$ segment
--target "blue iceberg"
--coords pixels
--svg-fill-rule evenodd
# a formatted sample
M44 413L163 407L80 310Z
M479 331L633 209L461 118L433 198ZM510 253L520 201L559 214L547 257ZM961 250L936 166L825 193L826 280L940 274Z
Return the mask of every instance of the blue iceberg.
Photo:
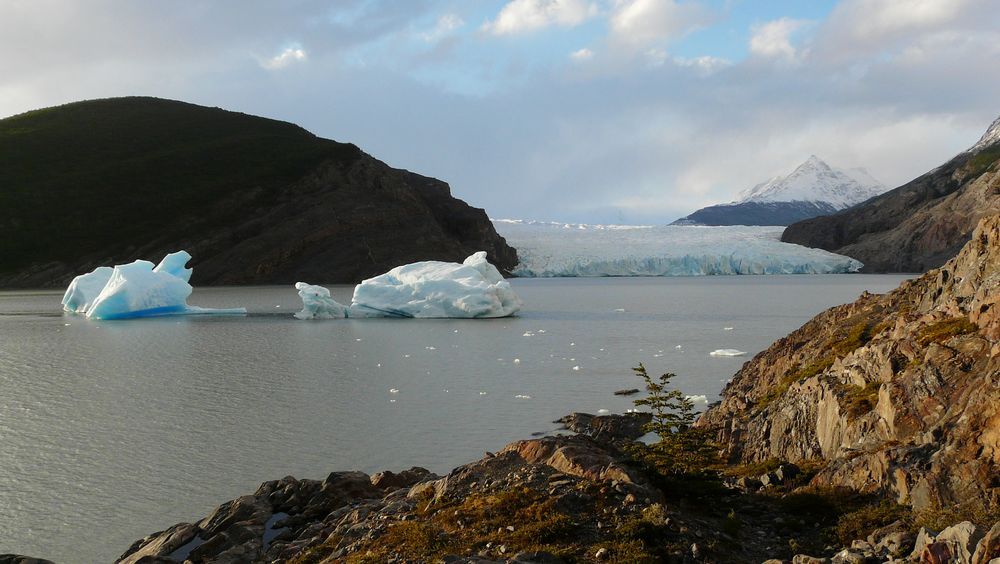
M194 289L189 283L192 270L185 265L192 258L185 250L167 255L157 266L146 260L139 260L112 268L100 267L89 273L76 277L68 287L62 302L65 311L85 315L88 319L109 320L176 315L222 314L227 315L246 315L245 308L225 309L214 309L189 306L186 301Z

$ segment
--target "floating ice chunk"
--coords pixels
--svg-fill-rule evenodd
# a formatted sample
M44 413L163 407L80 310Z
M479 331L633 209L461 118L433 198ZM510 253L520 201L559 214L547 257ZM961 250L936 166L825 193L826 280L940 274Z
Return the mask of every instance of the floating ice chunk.
M193 270L185 266L192 258L190 254L183 250L166 255L161 261L153 270L155 272L169 274L178 278L189 283Z
M747 354L745 351L741 351L734 349L718 349L708 353L712 356L718 356L716 357L725 356L741 356Z
M684 398L693 403L702 403L707 404L707 395L688 395Z
M572 369L574 371L578 371L580 370L580 366L573 366Z
M75 313L84 314L89 310L95 300L111 277L114 270L110 267L102 266L89 273L77 276L72 280L65 293L62 302L64 311Z
M516 400L517 399L532 399L530 395L519 394L514 396Z
M462 264L436 261L424 261L397 267L384 274L365 280L355 288L349 315L353 317L481 318L506 317L518 312L522 304L508 282L504 280L497 269L486 260L486 252L480 251L467 258Z
M518 364L522 363L520 362L522 361L518 358L514 358L513 361L513 363Z
M726 331L731 331L735 328L731 327L724 327L723 330Z
M389 393L395 394L399 393L399 389L394 388L390 388L389 391Z
M188 281L193 271L185 266L192 257L185 251L179 251L168 255L157 265L145 260L138 260L128 264L111 267L99 267L90 273L76 277L67 289L63 299L64 311L85 314L88 318L105 320L174 315L186 315L201 314L246 315L246 310L242 308L224 309L212 309L190 306L185 302L193 290Z
M330 319L347 317L348 308L333 300L328 289L320 286L312 285L302 282L297 282L295 286L303 303L303 310L294 314L297 319Z
M610 414L610 410L602 408L603 409L599 409L597 412L598 415L603 415Z

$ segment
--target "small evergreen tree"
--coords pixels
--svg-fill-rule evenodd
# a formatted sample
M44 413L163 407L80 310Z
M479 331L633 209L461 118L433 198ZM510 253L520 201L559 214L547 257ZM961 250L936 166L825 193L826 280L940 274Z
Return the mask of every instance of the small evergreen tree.
M693 403L677 389L668 389L669 381L677 375L665 372L655 382L641 362L633 371L644 380L648 396L633 401L637 407L648 407L652 413L652 420L643 427L643 431L655 433L660 440L650 445L636 444L631 449L631 454L638 460L652 466L663 475L684 475L701 474L718 462L718 447L714 444L711 430L693 427L696 416Z

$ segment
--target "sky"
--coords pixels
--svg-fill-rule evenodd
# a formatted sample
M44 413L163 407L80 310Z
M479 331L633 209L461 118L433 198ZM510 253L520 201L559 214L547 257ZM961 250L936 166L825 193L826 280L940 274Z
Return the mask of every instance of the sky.
M888 186L899 186L974 144L1000 112L1000 11L991 0L219 0L0 0L0 117L77 100L147 94L295 122L322 137L353 143L386 163L450 182L453 194L499 218L616 223L665 223L710 204L731 201L739 191L778 174L786 174L813 154L838 167L864 167Z

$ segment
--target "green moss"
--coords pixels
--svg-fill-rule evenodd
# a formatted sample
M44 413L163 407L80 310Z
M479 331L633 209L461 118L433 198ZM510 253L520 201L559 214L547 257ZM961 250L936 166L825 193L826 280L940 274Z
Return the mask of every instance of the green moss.
M931 343L941 343L955 336L974 333L978 331L978 326L970 321L965 317L956 317L947 319L927 325L920 330L917 337L918 343L923 346L927 346Z
M969 160L966 165L968 171L971 177L975 177L980 175L985 172L995 164L1000 158L1000 145L996 145L980 152Z
M880 382L869 382L865 386L847 385L838 399L840 406L846 413L851 420L858 418L874 410L878 401L878 395L881 384Z
M849 545L853 540L866 538L872 531L890 524L898 520L908 523L912 522L912 513L909 507L885 500L877 504L868 504L840 515L836 527L836 534L839 541L845 545Z
M810 378L823 372L833 364L835 357L828 356L812 362L806 366L797 369L789 370L780 381L765 394L756 404L756 409L761 410L771 403L784 395L793 383Z

